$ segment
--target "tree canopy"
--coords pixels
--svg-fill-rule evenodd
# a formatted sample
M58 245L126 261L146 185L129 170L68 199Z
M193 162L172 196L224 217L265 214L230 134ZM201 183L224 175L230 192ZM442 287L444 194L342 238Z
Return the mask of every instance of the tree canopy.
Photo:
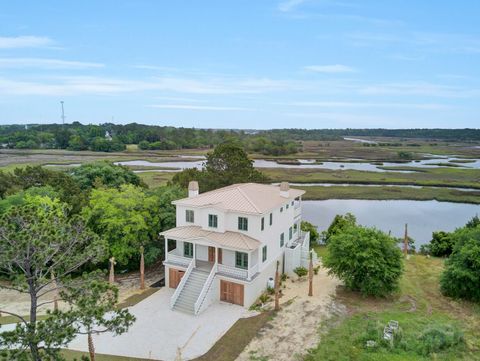
M164 230L175 226L175 209L171 202L184 196L184 192L179 188L171 187L162 187L153 191L147 192L142 188L129 184L124 184L118 188L103 188L93 189L88 206L84 208L82 214L91 229L108 242L109 252L121 265L127 265L131 262L137 262L140 246L145 247L145 260L147 265L153 263L163 251L163 242L159 242L159 233Z
M332 237L341 232L348 227L356 225L356 217L351 213L347 213L344 215L336 215L328 228L326 232L323 232L324 243L328 243Z
M96 162L83 164L79 167L72 170L71 174L74 180L79 184L82 189L87 189L95 187L97 185L108 187L113 187L117 188L124 184L131 184L137 186L144 186L144 185L140 178L132 171L127 167L119 165L114 165L113 163L106 161L100 161Z
M173 177L172 182L181 186L186 187L191 180L197 180L201 191L207 191L237 183L254 182L263 182L267 181L267 177L253 167L253 162L241 146L232 142L219 144L212 153L208 153L204 168L200 171L195 169L188 169L178 173Z
M40 361L44 354L46 359L57 359L59 348L64 346L74 337L76 330L69 315L59 311L49 312L45 320L37 320L38 308L53 301L44 299L50 293L56 290L57 286L68 283L72 274L88 263L101 261L105 256L105 243L96 235L87 228L78 216L69 217L68 206L56 200L52 200L48 197L35 196L24 205L9 208L0 218L0 273L13 281L7 285L0 283L0 288L6 287L29 295L31 300L29 318L4 310L0 310L4 314L15 316L20 322L13 331L1 333L0 338L1 351L8 359ZM43 344L42 351L39 344Z
M403 256L394 238L379 230L355 225L350 225L343 228L330 237L327 247L328 253L323 263L329 269L329 273L335 275L341 279L349 289L360 292L365 295L384 296L396 290L403 271Z
M448 296L456 298L462 298L476 302L480 302L480 224L472 228L471 224L452 232L450 236L454 245L451 255L445 262L445 269L441 277L441 289L442 293Z

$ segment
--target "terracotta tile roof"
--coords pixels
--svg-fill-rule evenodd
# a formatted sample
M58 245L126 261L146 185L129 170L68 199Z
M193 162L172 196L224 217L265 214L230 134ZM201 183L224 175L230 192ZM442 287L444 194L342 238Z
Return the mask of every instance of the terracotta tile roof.
M262 214L282 205L291 200L304 194L306 191L290 188L288 198L281 195L280 190L280 186L254 183L242 183L236 184L208 192L202 193L194 197L181 199L173 202L173 204L197 207L211 206L236 212Z
M181 226L159 233L167 238L171 238L184 241L192 241L196 239L204 239L225 247L250 251L259 248L261 242L244 234L237 232L227 231L223 233L205 230L198 226Z

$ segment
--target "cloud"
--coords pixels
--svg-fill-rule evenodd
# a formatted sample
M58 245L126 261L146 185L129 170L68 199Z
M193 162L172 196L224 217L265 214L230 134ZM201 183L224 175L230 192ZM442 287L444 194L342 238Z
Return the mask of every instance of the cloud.
M157 91L173 93L200 94L215 94L219 95L234 94L256 94L292 89L293 85L287 81L275 80L267 78L204 78L200 79L188 78L160 77L137 80L88 76L70 76L68 77L56 77L42 78L36 81L30 80L0 78L0 93L23 95L68 95L91 94L109 94L128 93L146 91Z
M305 0L287 0L278 4L278 10L282 12L289 12L293 10L297 7L307 1Z
M480 53L480 38L466 34L446 33L420 32L413 31L400 34L388 33L355 32L347 35L354 46L365 47L377 47L381 44L398 47L400 45L417 48L419 52L474 54Z
M54 69L75 69L98 68L103 68L105 64L89 62L69 61L57 59L35 58L0 58L0 68L31 68Z
M305 101L300 102L294 102L290 103L291 105L301 107L335 108L399 108L403 108L431 110L436 110L447 109L451 107L444 104L432 103L414 103L376 102L375 103L369 102L352 102L330 101L310 101L312 102Z
M255 109L241 107L219 106L205 106L201 105L181 104L153 104L148 106L154 108L166 109L189 110L193 110L214 111L250 111Z
M52 45L54 43L51 39L47 37L31 36L19 36L15 37L0 37L0 49L20 48L43 47Z
M344 65L337 64L333 65L315 65L305 66L304 69L305 70L312 72L323 73L344 73L355 72L355 69L351 67Z
M478 96L480 95L480 91L477 89L467 89L459 87L419 81L417 82L387 83L362 86L358 88L358 93L365 95L398 95L438 97L453 98L462 98Z

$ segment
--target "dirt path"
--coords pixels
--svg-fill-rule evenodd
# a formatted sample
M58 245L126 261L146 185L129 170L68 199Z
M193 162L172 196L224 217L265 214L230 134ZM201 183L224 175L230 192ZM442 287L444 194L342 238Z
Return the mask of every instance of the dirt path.
M290 279L285 282L286 288L283 288L282 306L279 312L259 333L249 344L235 361L267 360L272 361L285 361L300 360L307 350L316 346L319 340L318 330L321 322L327 319L335 312L342 312L341 307L333 304L333 297L339 281L328 275L325 269L321 268L318 275L314 276L313 286L314 296L308 298L308 279L294 281Z

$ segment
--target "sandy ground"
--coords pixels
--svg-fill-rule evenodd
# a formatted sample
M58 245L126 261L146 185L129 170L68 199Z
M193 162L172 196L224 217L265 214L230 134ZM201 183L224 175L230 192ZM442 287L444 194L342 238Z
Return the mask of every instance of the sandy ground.
M327 319L337 312L344 312L343 307L334 303L333 298L336 288L340 283L337 279L328 275L325 269L321 268L318 274L313 277L313 297L308 297L308 278L300 280L293 278L284 282L286 288L282 288L281 309L277 315L269 322L249 344L235 361L247 361L265 359L279 361L285 361L300 360L307 350L316 346L320 340L318 330L321 322Z
M10 312L28 316L30 308L30 299L28 294L20 293L16 291L4 289L0 288L0 310L4 310ZM127 275L118 275L116 278L116 284L119 288L119 302L121 302L133 295L141 292L139 289L140 284L139 279L139 273L131 273ZM146 272L145 279L146 287L157 281L163 277L163 267L158 267ZM45 314L47 309L53 309L53 303L51 303L39 308L39 314ZM40 302L49 301L53 299L53 292L51 292L40 299ZM62 308L62 303L60 302L58 307ZM2 316L6 316L3 313Z

